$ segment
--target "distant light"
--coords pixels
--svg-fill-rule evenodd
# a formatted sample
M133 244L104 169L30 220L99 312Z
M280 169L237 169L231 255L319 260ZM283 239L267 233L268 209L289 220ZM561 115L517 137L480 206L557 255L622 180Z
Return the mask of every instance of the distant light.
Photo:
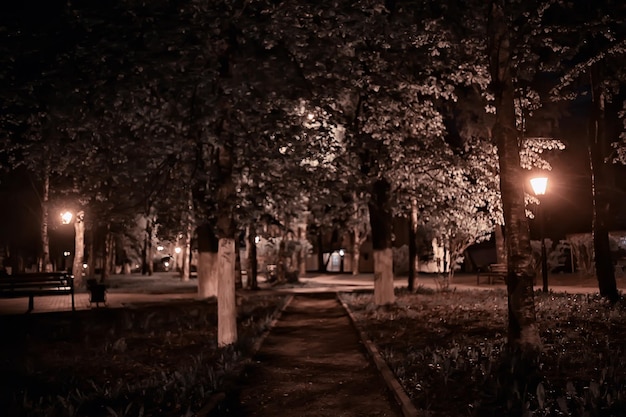
M85 263L81 266L83 266L83 269L87 269L88 265L89 264Z
M537 196L541 195L545 195L547 187L548 179L547 177L535 177L537 178L532 178L530 181L533 191Z
M181 248L179 247L175 247L174 252L175 250L176 255L177 254L181 253Z
M345 254L345 253L344 249L341 249L339 250L339 254L342 258Z
M160 245L158 247L157 245L157 250L159 251L163 251L164 249L164 247Z
M260 243L261 239L259 236L256 236L255 238L255 242L256 244Z
M66 257L70 256L71 252L69 251L64 251L63 254L64 257Z
M61 218L63 224L68 224L72 221L73 215L70 211L66 211L60 214Z
M164 264L165 267L169 267L169 262L167 261L165 261Z

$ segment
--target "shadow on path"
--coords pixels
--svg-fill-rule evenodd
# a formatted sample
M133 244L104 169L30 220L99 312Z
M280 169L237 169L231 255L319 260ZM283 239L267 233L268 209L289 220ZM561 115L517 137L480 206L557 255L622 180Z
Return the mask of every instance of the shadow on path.
M389 416L401 416L400 412L378 372L369 358L347 314L333 294L308 294L295 296L265 340L250 366L246 369L239 383L238 398L229 402L230 412L220 415L239 416Z

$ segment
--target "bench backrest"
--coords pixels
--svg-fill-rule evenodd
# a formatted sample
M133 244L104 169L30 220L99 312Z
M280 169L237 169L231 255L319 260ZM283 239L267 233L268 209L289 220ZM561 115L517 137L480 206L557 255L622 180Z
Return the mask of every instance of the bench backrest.
M0 289L3 290L33 288L33 289L40 288L55 288L61 290L72 290L74 285L73 279L75 278L71 274L63 272L51 272L49 273L29 273L4 276L0 277Z
M505 264L491 264L489 267L490 271L494 273L501 273L506 274L507 272L507 265Z

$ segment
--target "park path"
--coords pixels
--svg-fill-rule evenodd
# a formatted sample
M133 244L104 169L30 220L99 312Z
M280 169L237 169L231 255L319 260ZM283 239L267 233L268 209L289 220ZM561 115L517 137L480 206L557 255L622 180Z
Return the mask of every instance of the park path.
M401 414L379 373L369 358L347 314L333 293L295 295L241 378L238 404L231 411L234 416L279 416L386 417L397 417Z

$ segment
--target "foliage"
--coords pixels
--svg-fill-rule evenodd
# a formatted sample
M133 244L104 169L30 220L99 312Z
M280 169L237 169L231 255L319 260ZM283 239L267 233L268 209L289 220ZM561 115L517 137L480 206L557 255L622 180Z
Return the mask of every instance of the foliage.
M90 206L95 219L126 221L138 210L146 212L158 204L159 219L173 231L189 209L183 194L192 187L196 198L194 209L200 220L211 217L217 174L214 170L216 146L226 144L235 151L236 216L243 224L266 213L275 218L293 216L303 208L303 189L310 206L334 207L333 213L346 212L345 195L356 187L358 196L369 179L384 175L396 185L400 213L406 199L419 194L422 206L430 206L430 195L455 195L455 185L445 190L429 176L435 166L438 171L454 162L446 137L444 107L467 96L466 91L476 87L481 93L489 82L484 65L471 65L482 50L480 44L459 42L462 37L444 18L446 9L398 2L386 9L375 2L338 4L340 13L320 12L318 5L258 2L248 4L217 2L209 5L194 1L143 3L122 0L106 10L96 5L67 5L63 16L68 21L57 37L80 33L65 52L47 60L57 77L72 84L70 99L63 102L78 113L57 122L65 143L66 161L81 161L62 170ZM491 182L492 172L484 178L477 176L486 161L468 168L474 181ZM368 173L364 178L358 172L367 166ZM224 125L230 136L223 137ZM287 174L292 181L281 181Z

